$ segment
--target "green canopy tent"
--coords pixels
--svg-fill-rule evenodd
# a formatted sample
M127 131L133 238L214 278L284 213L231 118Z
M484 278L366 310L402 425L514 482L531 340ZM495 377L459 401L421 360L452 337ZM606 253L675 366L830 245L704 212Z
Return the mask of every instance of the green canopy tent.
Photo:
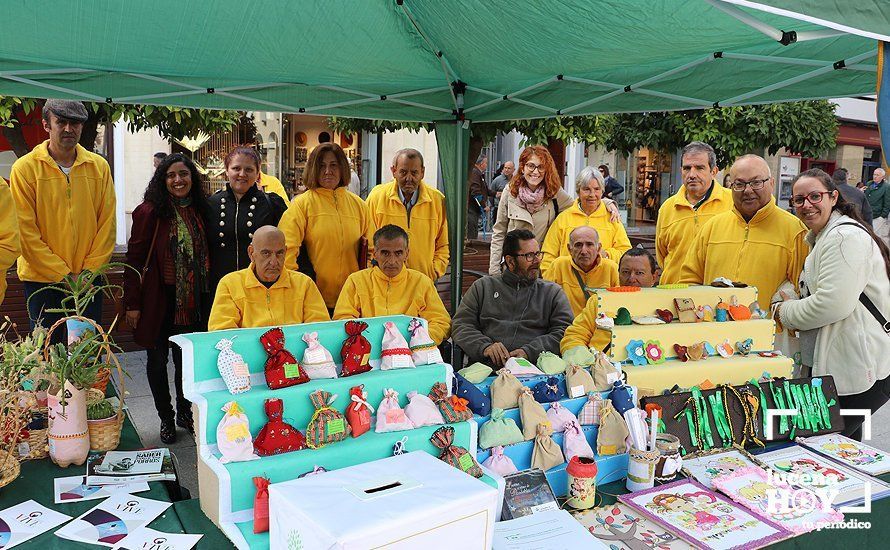
M18 0L4 5L5 26L0 35L0 93L7 95L332 115L365 118L436 122L451 228L453 308L460 300L461 253L465 221L468 122L619 112L662 111L873 94L876 82L877 39L884 39L888 14L876 1L860 0L856 9L833 1L757 2L706 0L487 0L483 2L427 0L330 0L319 2L217 0L210 2L96 0L58 3Z

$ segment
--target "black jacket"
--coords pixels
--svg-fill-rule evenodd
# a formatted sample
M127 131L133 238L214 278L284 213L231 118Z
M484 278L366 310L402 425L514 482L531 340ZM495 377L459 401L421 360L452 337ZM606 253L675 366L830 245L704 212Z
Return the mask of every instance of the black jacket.
M255 230L265 225L277 225L288 205L279 195L265 193L254 185L238 202L227 183L226 188L215 193L208 199L210 210L207 228L207 236L211 259L210 288L213 293L219 281L224 275L247 267L251 263L246 251Z
M846 201L854 204L859 214L867 224L872 224L873 218L872 210L869 202L864 192L848 184L837 184L838 189Z

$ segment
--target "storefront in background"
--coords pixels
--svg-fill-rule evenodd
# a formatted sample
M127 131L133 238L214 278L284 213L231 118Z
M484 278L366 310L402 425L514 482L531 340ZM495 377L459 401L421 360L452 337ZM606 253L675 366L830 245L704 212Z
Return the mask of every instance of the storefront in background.
M344 134L335 132L327 123L327 117L319 116L295 115L285 115L282 121L282 135L283 139L280 158L282 167L280 179L289 193L293 193L296 188L302 181L308 157L314 148L323 143L333 142L341 146L350 160L354 169L361 178L362 162L362 151L361 134Z

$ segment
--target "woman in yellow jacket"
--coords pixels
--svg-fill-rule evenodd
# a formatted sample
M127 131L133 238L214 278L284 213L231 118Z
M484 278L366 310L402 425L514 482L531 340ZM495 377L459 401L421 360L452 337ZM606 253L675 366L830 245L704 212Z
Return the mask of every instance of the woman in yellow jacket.
M325 143L316 147L309 156L303 181L308 190L294 199L282 217L279 226L286 236L287 244L286 267L313 275L327 308L332 312L344 283L349 275L367 266L367 250L375 227L365 201L346 190L351 177L347 157L338 144ZM304 260L298 267L297 262L301 247L305 248Z
M0 219L0 305L2 305L7 285L6 280L6 272L15 262L21 251L17 216L9 186L4 179L0 177L0 211L5 213Z
M541 265L541 273L546 273L555 258L569 255L568 247L569 235L576 227L589 226L597 230L602 246L602 255L617 262L631 246L625 229L620 220L612 220L612 216L602 199L604 184L602 175L594 167L585 167L579 174L576 181L577 202L558 216L548 231L542 247L544 255Z

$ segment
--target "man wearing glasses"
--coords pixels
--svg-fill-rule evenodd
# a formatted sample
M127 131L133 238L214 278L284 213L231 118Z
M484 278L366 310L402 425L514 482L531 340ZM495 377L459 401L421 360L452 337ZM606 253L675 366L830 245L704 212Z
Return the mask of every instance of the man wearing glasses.
M759 306L768 312L771 298L781 284L787 280L796 286L808 249L804 241L806 227L792 214L777 206L773 196L774 182L764 158L754 155L745 155L736 160L730 171L730 184L734 206L732 210L715 216L703 226L694 240L683 264L679 283L708 284L719 276L757 287Z
M542 254L533 233L525 228L506 232L503 247L505 269L501 274L483 277L474 282L460 304L452 322L452 339L467 355L470 362L482 362L500 369L510 357L523 357L534 363L543 350L559 354L559 344L565 330L573 320L572 310L562 289L557 284L539 279Z
M681 167L683 184L677 192L663 203L659 210L655 236L657 261L663 268L661 283L670 284L678 282L683 262L698 232L706 222L716 215L731 210L733 204L731 190L716 183L714 179L717 173L716 154L711 146L702 142L691 142L683 148L681 156Z

